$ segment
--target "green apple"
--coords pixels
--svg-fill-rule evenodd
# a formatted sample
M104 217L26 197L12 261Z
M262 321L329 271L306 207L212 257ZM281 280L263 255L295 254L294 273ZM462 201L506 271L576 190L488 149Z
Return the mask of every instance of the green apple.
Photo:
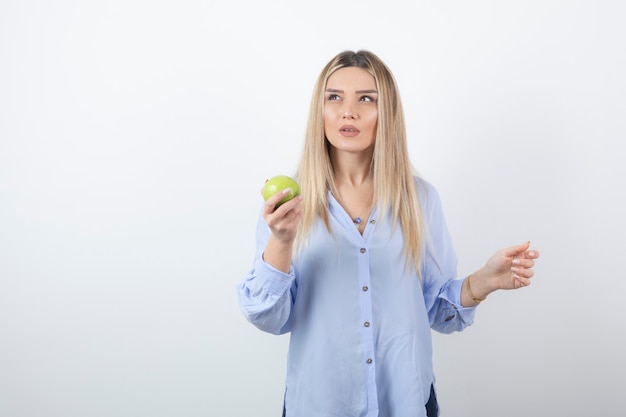
M275 194L289 187L290 192L282 199L278 202L277 207L299 195L300 195L301 191L299 184L291 177L286 175L278 175L267 180L263 188L263 197L266 201Z

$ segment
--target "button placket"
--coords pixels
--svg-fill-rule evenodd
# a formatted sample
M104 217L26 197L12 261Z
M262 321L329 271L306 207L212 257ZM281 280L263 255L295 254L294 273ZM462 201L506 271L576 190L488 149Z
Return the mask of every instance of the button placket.
M364 240L361 246L356 246L355 250L359 251L357 257L358 266L357 268L359 300L360 306L359 322L353 324L360 326L361 343L363 347L362 354L362 362L366 368L368 384L375 387L376 376L375 357L376 354L375 349L374 326L372 324L372 301L370 259L369 247L367 247L367 241L368 231L367 228L363 236Z

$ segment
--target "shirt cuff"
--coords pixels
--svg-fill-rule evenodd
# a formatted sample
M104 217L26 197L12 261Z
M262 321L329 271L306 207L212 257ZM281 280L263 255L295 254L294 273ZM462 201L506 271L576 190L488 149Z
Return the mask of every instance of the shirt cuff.
M473 313L478 305L473 306L469 307L463 307L461 301L462 286L464 285L465 278L461 279L457 279L450 281L443 294L442 293L442 297L454 306L460 312L466 311L469 313Z
M259 286L263 288L265 293L276 295L281 295L290 288L295 278L295 274L292 265L288 274L274 267L268 263L261 257L257 262L255 275L256 275Z

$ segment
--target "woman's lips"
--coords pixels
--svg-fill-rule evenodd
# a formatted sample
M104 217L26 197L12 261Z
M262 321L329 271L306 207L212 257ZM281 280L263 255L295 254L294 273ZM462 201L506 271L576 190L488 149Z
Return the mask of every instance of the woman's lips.
M360 132L357 128L351 125L343 125L339 130L340 134L345 137L353 137L359 134Z

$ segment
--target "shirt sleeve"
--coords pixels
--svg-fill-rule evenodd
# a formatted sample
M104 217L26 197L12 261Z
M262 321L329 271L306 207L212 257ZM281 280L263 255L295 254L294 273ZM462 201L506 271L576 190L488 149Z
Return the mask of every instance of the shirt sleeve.
M256 232L256 254L251 268L237 288L239 306L246 319L262 331L274 334L282 334L290 331L290 318L297 287L293 265L289 273L284 273L265 262L263 258L263 252L271 231L260 214Z
M434 187L424 180L418 180L418 186L427 232L422 258L422 275L425 301L428 312L431 328L442 333L449 333L462 330L473 323L476 307L463 307L460 300L463 281L463 278L457 278L457 259L445 218L441 201L438 193Z

